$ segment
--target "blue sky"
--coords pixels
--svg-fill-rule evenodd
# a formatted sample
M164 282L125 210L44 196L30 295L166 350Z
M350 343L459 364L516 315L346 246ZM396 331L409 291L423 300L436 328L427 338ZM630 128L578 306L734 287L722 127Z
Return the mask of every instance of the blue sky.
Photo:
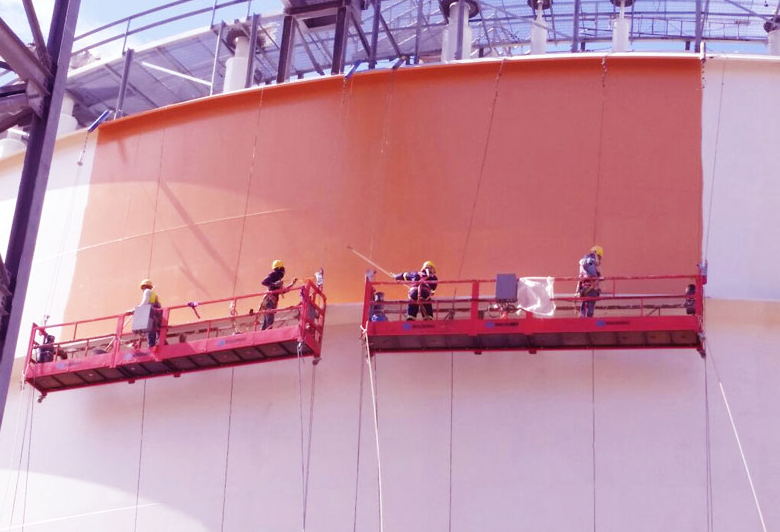
M170 0L135 0L122 2L114 0L82 0L76 34L78 35L89 30L145 10L170 3ZM150 31L133 37L132 46L155 40L191 29L208 26L211 19L210 13L196 16L174 23L165 28ZM26 42L31 41L29 28L21 0L0 0L0 17ZM214 4L214 0L192 0L186 3L140 19L135 24L131 24L131 28L146 25L178 14L203 8L211 8ZM32 0L45 36L50 23L54 0ZM283 8L280 0L252 0L251 5L252 13L271 14L279 11ZM218 11L216 20L231 20L246 17L248 3L226 8ZM123 31L125 27L117 27L109 31L113 34ZM104 54L116 52L112 46ZM121 40L117 46L121 52ZM103 38L110 35L106 33Z

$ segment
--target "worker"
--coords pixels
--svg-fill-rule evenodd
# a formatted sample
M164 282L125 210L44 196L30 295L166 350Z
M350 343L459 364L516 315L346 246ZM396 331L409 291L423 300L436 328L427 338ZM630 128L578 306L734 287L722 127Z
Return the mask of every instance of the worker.
M692 315L696 313L696 284L688 284L686 291L686 297L684 305L687 314Z
M589 251L579 262L579 281L577 287L577 296L584 298L594 298L600 296L601 293L599 284L601 275L600 271L600 267L604 252L601 246L595 245ZM580 317L592 317L594 312L596 300L583 300L580 305Z
M370 318L372 322L389 321L385 313L385 296L384 292L379 291L373 293L372 299L371 314Z
M260 304L259 311L264 313L263 323L261 331L272 327L275 317L275 310L278 306L280 296L282 291L291 288L298 279L294 279L287 287L284 286L283 279L285 272L285 266L281 260L274 260L272 263L272 270L265 278L261 284L269 289Z
M147 331L148 346L151 348L157 345L159 337L159 330L162 319L161 303L159 297L154 289L154 283L149 279L143 279L140 284L140 288L142 291L142 298L139 305L151 304L152 308L152 313L151 326Z
M392 275L397 280L408 281L412 282L409 291L409 296L410 300L408 306L406 319L410 321L415 320L420 309L422 306L422 315L424 320L433 320L433 306L429 302L437 287L436 265L431 261L425 261L420 271L412 271ZM419 304L421 301L429 303Z

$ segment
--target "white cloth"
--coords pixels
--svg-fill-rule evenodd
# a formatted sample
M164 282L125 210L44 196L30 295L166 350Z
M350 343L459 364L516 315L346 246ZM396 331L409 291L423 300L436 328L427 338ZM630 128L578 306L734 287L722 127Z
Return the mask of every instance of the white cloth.
M537 277L518 278L518 313L525 311L540 315L551 316L555 313L554 292L554 279L550 277L543 278Z

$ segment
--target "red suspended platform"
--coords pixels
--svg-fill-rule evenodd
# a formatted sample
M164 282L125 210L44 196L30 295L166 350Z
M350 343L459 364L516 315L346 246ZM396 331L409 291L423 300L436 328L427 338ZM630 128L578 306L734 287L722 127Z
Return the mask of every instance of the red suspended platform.
M163 308L158 346L148 348L146 334L130 332L131 311L120 315L55 325L40 326L33 324L24 375L25 381L44 394L54 391L169 375L177 377L184 373L312 355L317 363L320 356L326 306L326 298L320 287L310 281L303 285L278 291L280 295L279 308L272 310L256 311L266 293ZM272 328L261 330L265 314L275 314ZM230 309L247 309L242 313Z
M496 297L496 280L439 281L436 293L429 302L433 313L427 320L418 315L416 320L407 322L408 288L414 283L366 281L363 315L369 347L374 352L433 351L470 351L519 350L533 353L549 350L695 348L703 357L703 285L706 279L703 275L671 275L665 276L617 277L602 278L600 297L563 296L558 294L575 294L578 277L548 278L555 290L548 302L555 305L551 316L516 309L516 304ZM580 317L579 308L584 301L596 301L594 317ZM376 292L384 293L384 301L375 302Z

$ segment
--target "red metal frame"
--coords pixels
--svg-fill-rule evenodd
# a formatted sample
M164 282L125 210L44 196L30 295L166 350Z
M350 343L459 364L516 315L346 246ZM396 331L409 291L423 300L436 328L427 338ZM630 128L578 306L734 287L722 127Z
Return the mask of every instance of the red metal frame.
M127 331L132 312L127 312L119 315L46 326L32 325L24 375L25 381L43 393L61 390L168 375L179 376L183 373L296 357L300 348L301 356L314 356L316 364L320 357L326 306L326 298L320 287L308 281L302 285L276 291L280 296L298 294L299 300L292 305L271 310L254 311L267 292L203 302L197 305L198 311L205 317L192 321L193 314L191 305L181 305L163 308L159 337L160 345L148 349L145 336ZM264 315L275 313L274 327L261 331ZM225 312L229 302L235 307L246 305L247 313ZM52 352L54 360L45 362L39 361L42 349ZM57 333L57 342L43 344L44 335Z
M396 296L401 296L399 287L408 288L413 282L378 282L367 280L364 297L363 320L372 350L389 352L428 350L451 351L522 350L533 352L538 350L695 348L703 355L703 288L706 278L701 275L655 275L651 276L609 277L601 279L602 294L598 297L555 296L556 311L552 317L535 315L525 311L510 312L493 296L495 280L440 281L436 294L448 293L447 297L435 297L429 302L433 307L433 319L429 321L405 321L403 312L409 302L408 298L386 299L383 304L387 321L371 321L373 295L377 291L393 291ZM578 277L553 278L557 292L574 293ZM594 317L580 317L572 313L583 301L597 301ZM697 287L694 295L686 294L687 283ZM694 308L692 314L686 313L686 303Z

